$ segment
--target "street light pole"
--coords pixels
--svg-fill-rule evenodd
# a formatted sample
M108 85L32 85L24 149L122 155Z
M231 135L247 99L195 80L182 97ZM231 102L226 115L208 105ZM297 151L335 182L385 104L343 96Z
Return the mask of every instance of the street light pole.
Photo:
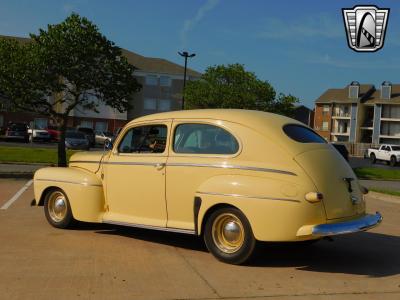
M187 64L188 57L189 58L191 58L195 56L196 54L194 53L190 54L186 51L182 52L178 52L179 55L185 58L184 71L184 78L182 94L182 111L184 108L184 95L186 83Z

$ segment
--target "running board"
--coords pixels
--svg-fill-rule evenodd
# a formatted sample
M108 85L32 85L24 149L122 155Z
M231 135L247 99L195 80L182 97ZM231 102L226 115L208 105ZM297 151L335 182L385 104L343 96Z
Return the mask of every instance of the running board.
M188 234L192 235L196 235L195 231L193 230L182 229L176 228L163 227L147 225L131 223L117 221L109 220L103 220L102 223L131 227L138 228L155 230L171 232L178 233Z

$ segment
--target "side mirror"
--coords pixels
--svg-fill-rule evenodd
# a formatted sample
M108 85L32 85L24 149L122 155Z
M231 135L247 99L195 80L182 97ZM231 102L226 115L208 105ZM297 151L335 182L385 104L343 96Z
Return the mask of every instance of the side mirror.
M104 143L104 149L107 150L112 150L113 146L113 142L109 139L106 139Z

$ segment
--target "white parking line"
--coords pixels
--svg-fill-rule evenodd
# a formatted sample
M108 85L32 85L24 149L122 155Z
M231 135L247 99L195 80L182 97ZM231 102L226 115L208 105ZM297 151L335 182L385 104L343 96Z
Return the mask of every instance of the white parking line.
M26 191L33 182L33 180L30 180L10 199L1 207L0 208L1 210L5 210L7 209Z

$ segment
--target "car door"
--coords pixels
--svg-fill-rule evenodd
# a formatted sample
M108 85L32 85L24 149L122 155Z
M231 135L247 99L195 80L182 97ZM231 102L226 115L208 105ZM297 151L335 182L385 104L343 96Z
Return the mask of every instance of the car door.
M169 155L167 163L166 191L168 214L168 220L167 227L194 230L194 197L200 185L210 178L231 172L223 167L215 167L225 165L240 152L240 146L239 142L227 128L228 122L213 120L174 120L171 134Z
M384 154L386 151L386 146L381 146L377 152L376 158L380 160L383 159L384 159Z
M108 160L104 166L104 172L106 183L106 213L104 217L104 222L112 222L129 223L139 225L146 225L162 227L166 227L167 217L165 198L165 166L168 154L167 142L169 129L172 122L167 120L155 123L138 124L124 130L120 135Z
M381 153L381 159L384 160L388 160L389 158L389 146L384 146L382 150L383 150Z
M391 156L392 150L391 146L387 146L387 150L386 157L387 161L388 159L389 161Z

